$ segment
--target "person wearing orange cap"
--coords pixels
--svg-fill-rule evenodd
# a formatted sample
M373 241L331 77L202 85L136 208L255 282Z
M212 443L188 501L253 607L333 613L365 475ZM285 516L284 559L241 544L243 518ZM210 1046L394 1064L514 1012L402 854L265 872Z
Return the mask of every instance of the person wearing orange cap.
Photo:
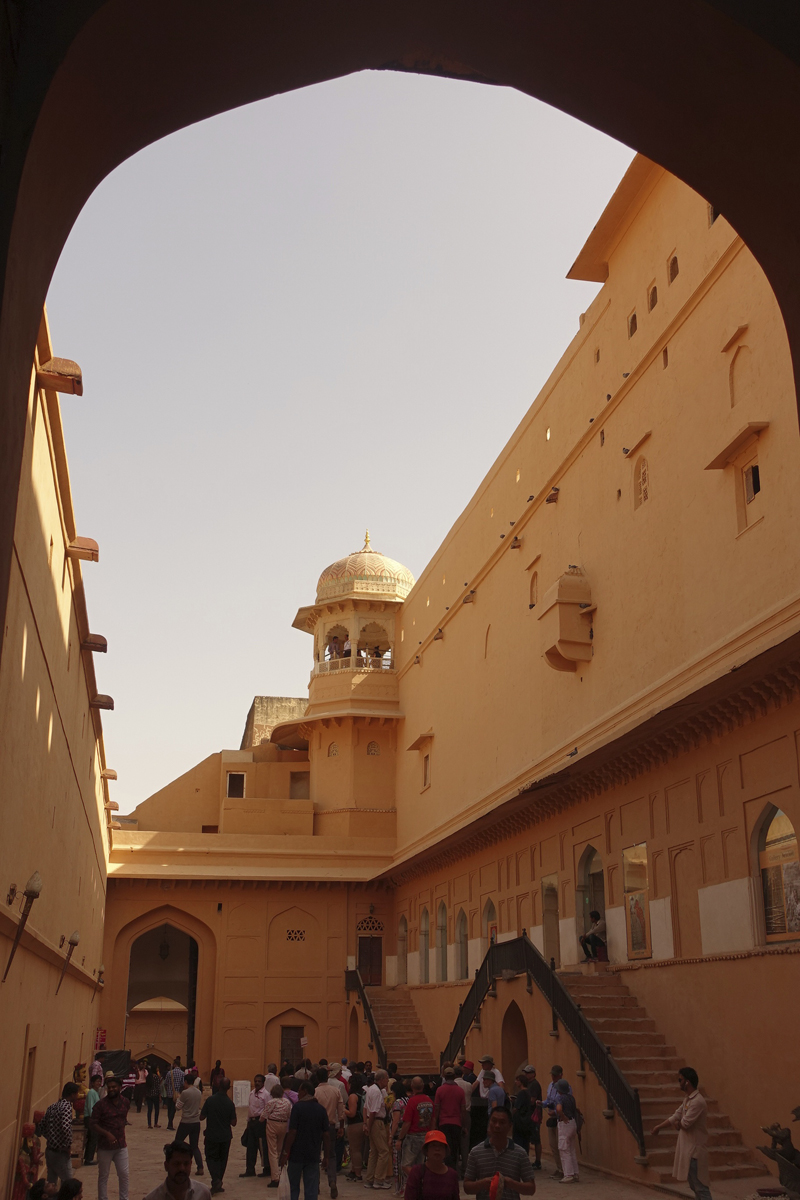
M440 1130L431 1130L425 1136L423 1148L424 1164L414 1165L409 1172L405 1192L405 1200L459 1200L459 1178L456 1170L447 1166L448 1142L444 1133Z

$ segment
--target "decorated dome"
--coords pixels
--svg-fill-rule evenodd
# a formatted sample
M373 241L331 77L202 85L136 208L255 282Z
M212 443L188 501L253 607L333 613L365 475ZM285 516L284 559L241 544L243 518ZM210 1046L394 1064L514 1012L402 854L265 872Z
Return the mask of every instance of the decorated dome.
M367 530L364 547L333 563L322 572L317 585L317 603L353 595L380 597L391 600L404 600L414 585L415 580L410 571L399 563L371 548L369 534Z

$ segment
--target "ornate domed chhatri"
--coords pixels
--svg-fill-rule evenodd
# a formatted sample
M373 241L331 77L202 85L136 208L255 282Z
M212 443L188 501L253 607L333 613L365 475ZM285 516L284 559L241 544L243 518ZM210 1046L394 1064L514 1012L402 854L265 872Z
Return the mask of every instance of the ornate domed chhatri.
M404 600L416 582L410 571L402 565L371 548L369 533L367 529L364 547L333 563L323 571L318 581L316 601L320 603L353 595L378 596L393 600Z

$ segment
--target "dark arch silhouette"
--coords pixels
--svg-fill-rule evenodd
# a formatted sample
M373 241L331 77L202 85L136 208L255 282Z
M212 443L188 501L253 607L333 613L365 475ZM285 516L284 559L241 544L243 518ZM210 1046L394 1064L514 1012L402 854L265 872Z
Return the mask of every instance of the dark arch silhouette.
M0 595L5 613L31 359L48 283L71 227L91 192L113 168L145 146L189 124L258 99L365 69L397 69L509 86L535 96L643 152L692 186L727 217L762 264L782 309L795 362L800 361L800 246L796 226L796 197L800 189L800 158L789 152L800 128L800 73L797 10L745 0L671 0L668 30L660 7L622 0L610 5L521 4L518 0L410 0L402 5L365 4L363 0L307 0L291 5L266 0L30 0L9 9L0 35L2 156L0 170Z
M513 1081L516 1073L528 1062L528 1037L524 1016L516 1001L511 1001L504 1015L501 1033L501 1058L506 1090L509 1094L513 1093Z

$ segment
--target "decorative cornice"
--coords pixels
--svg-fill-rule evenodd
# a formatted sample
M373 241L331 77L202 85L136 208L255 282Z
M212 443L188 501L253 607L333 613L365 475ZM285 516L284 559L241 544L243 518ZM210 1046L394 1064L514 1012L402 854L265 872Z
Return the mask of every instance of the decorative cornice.
M636 732L638 739L624 748L607 747L606 759L593 765L591 761L602 757L602 752L588 757L584 765L525 785L504 807L493 812L490 820L470 832L469 826L444 850L416 860L388 875L396 886L453 864L507 838L512 837L584 801L624 784L698 746L722 736L794 700L800 693L800 657L797 653L797 638L789 640L795 655L739 687L686 715L687 701L674 706L674 720L669 722L669 711L658 716L662 728L652 729L653 722L645 722ZM746 666L751 669L758 659Z

